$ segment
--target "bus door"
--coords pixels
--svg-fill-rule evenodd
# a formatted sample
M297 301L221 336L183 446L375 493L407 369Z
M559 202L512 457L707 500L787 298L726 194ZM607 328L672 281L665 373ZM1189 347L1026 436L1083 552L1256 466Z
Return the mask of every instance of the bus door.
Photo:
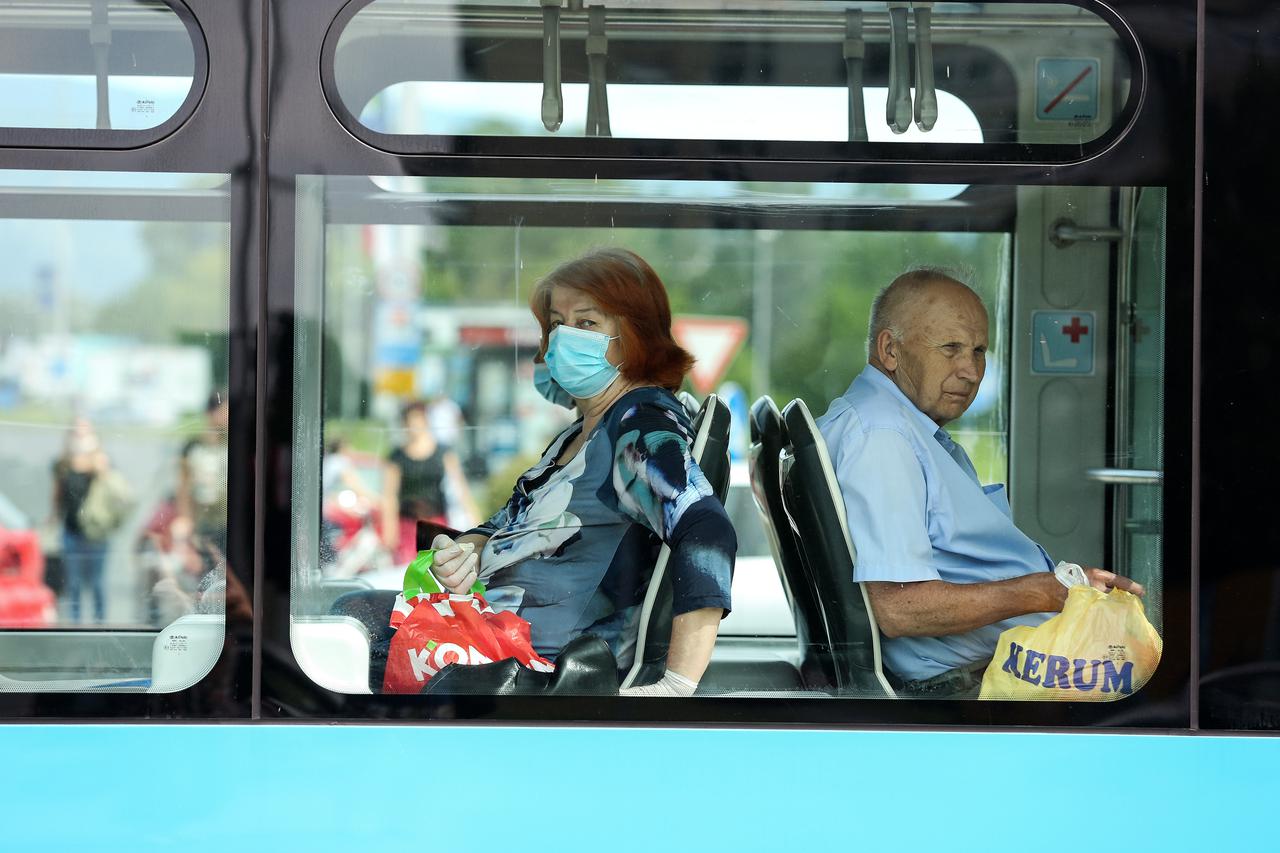
M1159 626L1163 394L1164 242L1165 191L1149 187L1022 187L1019 192L1013 308L1013 368L1011 382L1010 479L1014 515L1021 529L1046 548L1053 559L1109 568L1147 585L1148 616Z

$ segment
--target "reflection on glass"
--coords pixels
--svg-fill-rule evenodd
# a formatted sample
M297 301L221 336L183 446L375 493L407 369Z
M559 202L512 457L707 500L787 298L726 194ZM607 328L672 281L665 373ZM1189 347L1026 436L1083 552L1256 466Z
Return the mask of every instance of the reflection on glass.
M12 4L0 8L0 44L13 43L0 62L0 126L18 128L144 130L159 126L174 115L190 93L194 71L194 53L186 27L171 8L158 0L114 0L97 4L88 0L64 0L55 4Z
M845 141L847 137L847 91L832 87L675 85L671 86L631 84L610 87L612 136L622 138ZM543 126L539 113L540 83L420 82L397 83L376 95L360 113L360 122L374 131L391 134L483 135L535 136L584 135L588 87L584 84L567 84L563 87L566 121L554 134ZM870 141L981 143L984 137L976 115L957 96L945 91L938 91L939 119L927 134L913 125L903 134L894 134L886 124L869 119L884 114L888 90L882 86L865 89L865 109Z
M226 195L221 175L0 172L0 184L16 202L6 208L0 232L0 251L8 260L0 284L0 467L7 473L0 487L0 551L17 557L0 568L0 630L42 628L31 635L7 635L0 643L0 689L19 689L9 682L41 681L51 689L112 685L124 689L162 689L150 680L153 666L169 671L166 690L201 676L179 658L219 648L229 579L224 555L226 528L226 375L229 316L229 232ZM56 643L48 629L107 628L109 634L86 633L83 646ZM191 645L169 647L157 640L156 629L182 622ZM150 218L139 221L134 198L145 195ZM24 218L24 197L43 218Z

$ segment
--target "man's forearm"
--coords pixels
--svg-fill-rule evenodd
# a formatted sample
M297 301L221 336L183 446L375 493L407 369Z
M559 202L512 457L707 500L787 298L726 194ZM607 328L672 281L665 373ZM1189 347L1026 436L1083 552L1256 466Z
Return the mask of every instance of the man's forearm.
M942 636L967 632L1006 619L1030 613L1059 611L1067 591L1050 572L1036 572L1025 576L1002 581L968 584L955 584L942 581L926 581L909 583L869 582L865 585L880 629L887 637L925 636Z

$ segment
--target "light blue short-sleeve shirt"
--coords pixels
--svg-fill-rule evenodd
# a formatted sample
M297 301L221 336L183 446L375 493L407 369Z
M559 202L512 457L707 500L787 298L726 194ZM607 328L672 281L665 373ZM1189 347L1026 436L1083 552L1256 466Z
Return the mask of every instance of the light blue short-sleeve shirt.
M977 583L1004 580L1039 571L1052 571L1054 565L1045 550L1015 527L1003 484L982 486L965 451L900 391L889 377L869 365L817 421L842 490L850 535L856 551L854 581ZM1038 625L1052 614L1031 614L991 624L967 633L937 637L907 637L884 639L882 646L888 669L904 680L922 679L992 658L1000 633L1013 625Z

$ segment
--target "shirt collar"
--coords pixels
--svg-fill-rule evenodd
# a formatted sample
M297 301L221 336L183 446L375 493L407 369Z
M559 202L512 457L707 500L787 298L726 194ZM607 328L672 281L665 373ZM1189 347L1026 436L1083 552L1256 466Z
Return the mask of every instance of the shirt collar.
M890 394L915 415L922 429L941 443L946 449L953 441L948 432L915 406L915 405L888 376L872 365L867 364L857 379L864 379L877 388Z

